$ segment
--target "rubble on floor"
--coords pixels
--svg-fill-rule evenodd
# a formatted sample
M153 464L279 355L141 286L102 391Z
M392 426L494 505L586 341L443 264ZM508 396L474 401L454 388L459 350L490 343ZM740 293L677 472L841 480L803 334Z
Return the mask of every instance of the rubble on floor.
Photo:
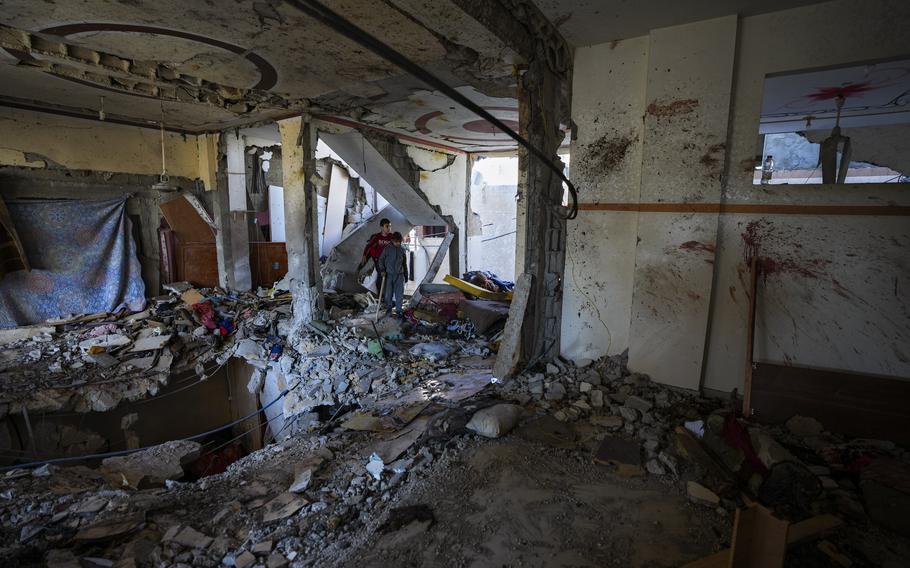
M165 285L171 294L149 299L147 309L138 313L97 314L47 322L43 325L0 331L0 419L8 413L71 411L83 413L109 411L124 401L135 401L155 394L173 378L197 377L203 380L226 360L229 351L242 336L236 329L248 320L251 328L261 329L273 325L277 315L290 313L288 293L274 297L228 293L218 289L198 290L184 283Z
M366 527L396 527L399 516L418 515L408 526L433 531L432 511L402 512L396 496L405 484L424 477L440 459L455 463L468 444L508 444L515 437L543 445L552 456L576 457L601 466L605 476L659 479L703 514L729 522L735 509L748 501L761 502L781 518L796 523L826 512L845 518L847 526L827 536L823 547L810 543L791 552L800 555L843 555L857 562L885 563L889 555L861 544L880 541L882 528L902 532L907 506L908 453L892 443L849 439L827 432L809 417L794 417L785 426L761 426L736 415L734 403L668 387L627 369L625 356L606 357L579 367L557 360L522 374L504 384L492 380L494 341L477 335L469 324L383 318L357 312L364 305L352 297L337 298L334 321L313 323L290 336L287 304L259 298L248 305L235 301L232 335L222 337L216 360L231 355L243 358L256 369L248 390L262 395L269 380L278 382L284 427L272 430L273 443L231 464L222 474L174 479L185 464L178 456L193 447L179 447L163 473L138 481L128 473L114 479L109 461L100 471L81 466L10 470L0 480L0 563L25 565L46 563L124 566L297 566L342 565L346 554L374 536ZM721 534L716 549L729 544ZM213 323L226 312L215 309Z

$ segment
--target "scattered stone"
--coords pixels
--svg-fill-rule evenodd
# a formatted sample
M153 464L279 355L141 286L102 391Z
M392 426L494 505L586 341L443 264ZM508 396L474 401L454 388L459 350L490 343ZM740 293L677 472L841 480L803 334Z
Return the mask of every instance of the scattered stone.
M308 488L314 475L322 465L325 460L319 456L315 456L305 460L295 468L296 474L295 478L288 491L294 493L302 493Z
M720 498L713 492L709 489L698 483L693 481L687 481L687 493L688 497L691 502L712 507L717 506L720 502Z
M651 459L646 462L646 468L649 473L655 475L664 475L666 472L666 470L662 464L656 459Z
M547 387L547 392L545 398L549 401L556 401L561 400L565 397L566 393L566 388L560 383L555 381L550 383Z
M266 555L272 552L273 542L270 540L266 540L255 543L250 550L254 555Z
M639 417L638 413L635 409L624 406L619 407L619 411L622 417L626 422L633 423L637 421Z
M820 422L813 418L799 415L794 415L785 424L789 431L796 436L801 437L807 437L816 436L820 434L824 431L824 427Z
M606 428L610 430L615 430L623 427L624 421L621 416L611 415L606 416L591 416L590 421L593 425Z
M580 383L579 384L579 391L583 393L588 392L592 390L593 386L591 383L586 382L582 382Z
M593 390L589 393L589 397L591 402L591 406L595 408L602 408L604 405L604 393L599 390Z
M188 526L183 527L178 525L171 528L164 536L162 540L166 542L175 542L185 547L197 549L206 549L212 543L213 538L203 534Z
M256 563L256 558L253 554L248 551L243 551L242 553L236 556L234 560L234 564L235 568L247 568L251 566Z
M624 404L626 407L634 409L644 414L648 412L652 409L653 405L652 403L638 396L632 395L627 398Z
M785 461L795 461L795 457L779 443L767 433L758 428L751 428L749 432L753 448L758 457L765 466L769 469L777 463Z

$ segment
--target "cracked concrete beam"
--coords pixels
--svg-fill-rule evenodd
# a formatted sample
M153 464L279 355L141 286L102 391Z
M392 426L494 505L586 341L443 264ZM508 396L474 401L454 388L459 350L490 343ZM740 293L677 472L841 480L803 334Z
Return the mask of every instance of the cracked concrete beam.
M224 85L181 73L165 64L156 61L134 60L72 44L50 37L0 25L0 47L7 49L18 57L21 65L31 66L54 75L87 81L102 86L170 100L211 105L225 109L236 114L245 114L254 110L289 109L302 105L302 101L293 100L270 92Z
M456 5L491 31L497 34L500 39L529 61L542 56L556 75L565 77L571 71L572 50L553 23L549 21L536 5L529 0L450 0Z

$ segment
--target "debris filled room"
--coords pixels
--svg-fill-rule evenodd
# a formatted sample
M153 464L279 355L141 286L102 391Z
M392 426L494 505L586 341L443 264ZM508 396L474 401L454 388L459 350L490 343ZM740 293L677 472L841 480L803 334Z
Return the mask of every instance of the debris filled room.
M419 566L585 566L721 568L903 567L910 552L910 3L888 0L834 1L352 0L0 0L0 566L109 568Z

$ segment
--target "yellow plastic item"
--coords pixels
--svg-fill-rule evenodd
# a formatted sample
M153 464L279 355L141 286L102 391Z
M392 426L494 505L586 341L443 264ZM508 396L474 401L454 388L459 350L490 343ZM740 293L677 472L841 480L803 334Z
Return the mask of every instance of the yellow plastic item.
M453 286L466 293L481 299L496 301L511 301L512 297L512 293L499 293L490 291L458 278L451 275L445 275L444 281Z

